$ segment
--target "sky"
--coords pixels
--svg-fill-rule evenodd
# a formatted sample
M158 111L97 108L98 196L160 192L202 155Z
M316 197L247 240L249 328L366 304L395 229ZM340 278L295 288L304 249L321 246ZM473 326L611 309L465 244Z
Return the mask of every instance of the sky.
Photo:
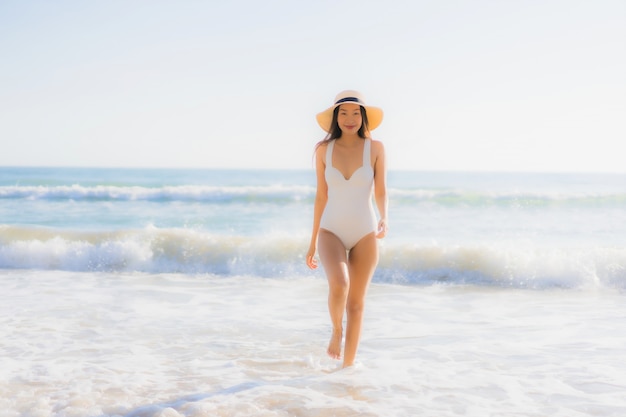
M440 0L358 0L266 0L192 1L188 0L34 1L3 0L0 4L0 166L36 166L311 169L313 146L325 136L314 116L331 105L336 94L349 88L361 91L369 103L385 110L384 122L371 135L385 144L389 170L626 172L626 3L622 0Z

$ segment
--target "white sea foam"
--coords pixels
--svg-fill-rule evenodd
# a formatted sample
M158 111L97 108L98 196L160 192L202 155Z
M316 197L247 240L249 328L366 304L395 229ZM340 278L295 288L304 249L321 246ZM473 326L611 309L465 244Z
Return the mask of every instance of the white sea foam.
M273 277L291 277L309 274L302 259L308 244L307 236L245 236L217 235L191 229L159 229L153 226L138 230L107 232L83 232L49 229L0 226L0 268L81 271L165 273L170 272L219 274L225 276L247 275ZM467 284L521 288L626 288L626 249L615 247L542 247L504 243L487 245L382 245L381 260L374 278L375 282L385 282L403 285L428 285L440 283L455 285Z
M452 287L448 286L410 287L373 283L368 294L362 338L356 366L342 371L324 353L330 330L326 302L326 280L309 277L288 280L167 274L119 274L47 271L0 271L3 290L0 294L0 408L4 416L101 417L310 416L380 416L435 415L441 417L515 415L520 417L623 416L626 412L626 366L623 360L623 341L626 336L623 296L615 292L545 291L521 291L502 288Z
M605 287L626 288L626 249L613 247L546 247L526 246L518 244L504 244L497 245L453 246L402 246L384 251L379 268L379 275L387 282L428 284L437 282L443 283L506 286L518 288L590 288Z

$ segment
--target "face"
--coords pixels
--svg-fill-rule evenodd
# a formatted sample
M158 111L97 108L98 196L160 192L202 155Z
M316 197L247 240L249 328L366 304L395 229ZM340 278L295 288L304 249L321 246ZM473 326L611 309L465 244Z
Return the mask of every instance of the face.
M337 120L339 127L343 133L348 134L356 134L361 127L362 123L362 119L360 106L357 104L349 103L340 105Z

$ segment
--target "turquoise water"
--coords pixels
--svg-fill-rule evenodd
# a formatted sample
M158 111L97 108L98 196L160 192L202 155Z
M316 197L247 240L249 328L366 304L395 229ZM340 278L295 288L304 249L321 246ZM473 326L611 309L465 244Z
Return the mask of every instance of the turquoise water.
M309 239L315 188L313 171L171 170L144 169L0 168L0 268L94 270L109 271L170 272L300 276L308 274L301 261ZM375 279L383 282L406 283L455 282L540 287L553 286L574 287L595 283L622 288L626 279L624 271L626 249L626 175L592 174L393 172L389 172L390 234L380 243L383 254Z

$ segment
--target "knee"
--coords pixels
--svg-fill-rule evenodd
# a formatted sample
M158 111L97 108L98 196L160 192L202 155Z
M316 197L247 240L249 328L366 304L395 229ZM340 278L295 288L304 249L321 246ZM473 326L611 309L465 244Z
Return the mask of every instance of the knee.
M332 296L341 297L346 297L348 293L349 289L349 281L343 277L339 277L333 280L330 286L330 292Z
M362 315L364 308L364 302L361 300L355 301L357 300L348 300L346 307L346 310L349 316L358 316Z
M338 273L328 277L328 282L331 296L340 297L346 298L350 289L350 281L346 273Z

